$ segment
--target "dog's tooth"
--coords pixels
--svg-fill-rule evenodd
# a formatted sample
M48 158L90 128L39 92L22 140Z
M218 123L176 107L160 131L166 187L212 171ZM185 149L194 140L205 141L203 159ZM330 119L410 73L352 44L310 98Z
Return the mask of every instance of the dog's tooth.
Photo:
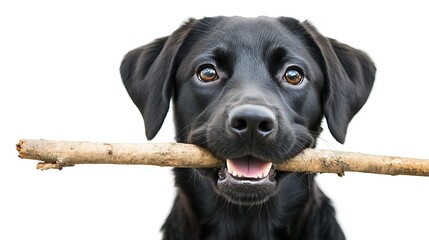
M230 165L230 159L226 159L226 168L228 173L231 174L232 174L232 171Z
M265 169L261 174L261 178L263 178L267 176L267 172Z
M234 176L238 176L237 172L234 170L233 169L231 174Z
M272 167L272 163L268 166L270 167L266 167L263 172L263 177L267 177Z

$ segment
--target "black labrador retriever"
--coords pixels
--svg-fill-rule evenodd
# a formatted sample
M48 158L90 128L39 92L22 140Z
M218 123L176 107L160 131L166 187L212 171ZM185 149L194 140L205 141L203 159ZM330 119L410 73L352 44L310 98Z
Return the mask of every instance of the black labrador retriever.
M256 240L293 239L300 240L327 239L346 239L335 217L335 212L328 197L319 189L312 174L285 172L276 171L276 164L288 160L307 148L314 148L321 129L322 118L326 117L330 131L337 141L343 143L349 122L367 100L374 81L376 68L370 58L363 52L321 35L311 24L284 17L270 18L215 17L198 20L190 19L172 34L129 52L125 57L120 68L124 85L143 116L147 138L152 140L162 125L172 98L177 142L199 145L207 149L223 162L221 169L174 169L177 194L172 210L162 228L165 240L176 239Z

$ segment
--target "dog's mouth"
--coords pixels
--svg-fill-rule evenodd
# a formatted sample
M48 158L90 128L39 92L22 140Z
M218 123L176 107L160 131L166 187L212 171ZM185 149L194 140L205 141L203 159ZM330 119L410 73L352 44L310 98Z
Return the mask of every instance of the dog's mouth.
M242 180L257 181L269 177L274 177L275 173L273 164L251 156L244 157L231 159L227 159L223 167L220 172L220 179L225 178L227 173L234 178L238 180Z
M264 202L271 196L276 193L276 177L275 165L271 162L267 161L251 156L243 156L245 157L226 159L222 167L219 171L219 175L217 185L220 194L227 198L230 202L247 205Z

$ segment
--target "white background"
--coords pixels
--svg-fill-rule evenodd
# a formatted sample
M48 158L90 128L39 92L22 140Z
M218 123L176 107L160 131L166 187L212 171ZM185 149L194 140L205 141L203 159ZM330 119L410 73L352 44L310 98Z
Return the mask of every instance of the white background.
M429 159L428 126L429 15L423 1L352 1L242 1L152 1L148 3L140 1L23 1L14 0L0 2L0 229L0 239L161 239L159 230L170 209L175 191L170 168L143 166L78 166L60 171L35 171L35 162L18 159L15 145L20 138L63 140L80 140L106 142L145 142L142 118L125 91L119 75L119 65L125 53L156 38L170 34L187 18L219 15L266 16L291 16L303 20L309 19L323 34L370 53L378 68L376 83L367 104L351 123L345 145L337 144L326 129L320 141L320 148L388 155L415 157ZM330 174L322 174L318 178L323 190L331 197L337 209L338 218L349 239L429 239L429 178L346 173L343 178ZM173 141L172 119L168 118L156 141Z

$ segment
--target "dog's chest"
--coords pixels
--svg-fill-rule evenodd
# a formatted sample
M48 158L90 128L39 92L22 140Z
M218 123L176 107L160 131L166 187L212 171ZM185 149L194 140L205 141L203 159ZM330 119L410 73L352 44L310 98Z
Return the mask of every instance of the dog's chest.
M288 233L288 227L283 225L276 227L272 219L267 219L266 213L267 215L266 209L259 209L260 214L246 214L246 209L241 209L241 215L232 215L226 214L222 217L216 217L216 221L202 227L201 231L202 239L211 240L217 240L221 239L228 240L261 240L262 235L264 240L286 240L291 239Z

